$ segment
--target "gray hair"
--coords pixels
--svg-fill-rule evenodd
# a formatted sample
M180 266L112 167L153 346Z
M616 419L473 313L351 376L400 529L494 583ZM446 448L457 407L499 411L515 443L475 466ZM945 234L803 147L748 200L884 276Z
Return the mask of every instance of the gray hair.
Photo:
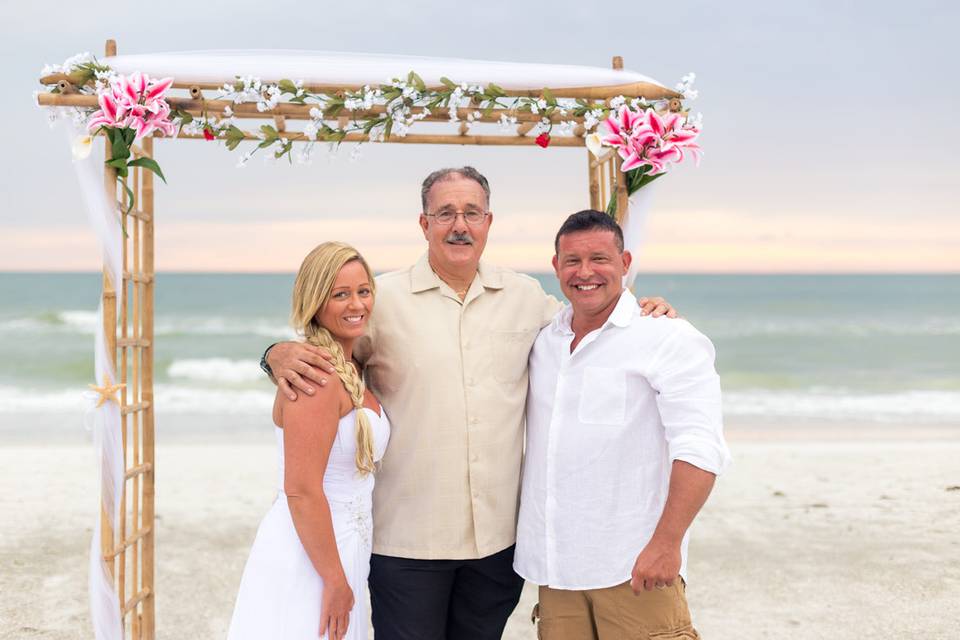
M488 207L490 200L490 189L488 181L481 173L471 166L465 166L457 168L445 168L437 170L428 175L422 183L421 192L422 209L425 214L427 210L427 200L428 194L433 185L438 182L450 179L451 175L458 175L466 179L472 180L478 183L484 191Z

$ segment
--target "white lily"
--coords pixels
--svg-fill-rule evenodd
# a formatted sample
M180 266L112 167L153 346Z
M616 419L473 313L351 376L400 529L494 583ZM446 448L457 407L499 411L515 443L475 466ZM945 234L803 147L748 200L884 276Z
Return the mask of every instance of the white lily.
M81 135L74 138L71 147L73 159L76 161L85 159L89 157L92 151L92 145L93 139L91 135Z
M591 133L585 137L585 143L589 151L594 157L599 159L603 149L603 145L601 137L596 133Z

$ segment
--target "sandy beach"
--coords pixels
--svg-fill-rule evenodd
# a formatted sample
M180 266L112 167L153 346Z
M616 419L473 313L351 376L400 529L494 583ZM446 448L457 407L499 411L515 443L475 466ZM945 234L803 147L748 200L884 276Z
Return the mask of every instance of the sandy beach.
M960 624L960 462L960 440L955 429L915 432L906 427L852 428L824 425L804 431L780 428L762 433L758 424L727 428L735 461L695 524L690 551L689 597L696 625L705 638L914 638L955 638ZM259 520L275 494L273 434L245 431L241 438L179 431L161 436L158 449L157 610L159 639L224 638L243 564ZM51 444L23 435L5 440L0 457L0 638L90 638L86 588L87 551L97 505L93 455L82 436L64 437ZM537 593L529 584L504 636L508 640L536 638L528 617Z

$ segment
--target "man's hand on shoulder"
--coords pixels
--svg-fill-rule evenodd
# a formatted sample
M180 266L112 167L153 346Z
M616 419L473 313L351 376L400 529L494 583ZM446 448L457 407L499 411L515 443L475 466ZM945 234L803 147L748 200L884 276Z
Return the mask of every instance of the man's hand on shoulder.
M654 297L642 297L637 300L640 306L642 315L650 315L655 318L665 315L669 318L676 318L680 316L668 301L661 297L658 296Z
M322 386L327 385L327 374L332 374L336 371L331 363L333 357L327 350L308 344L296 342L282 342L272 347L266 357L267 362L281 391L291 402L297 399L296 389L312 396L316 390L311 383Z

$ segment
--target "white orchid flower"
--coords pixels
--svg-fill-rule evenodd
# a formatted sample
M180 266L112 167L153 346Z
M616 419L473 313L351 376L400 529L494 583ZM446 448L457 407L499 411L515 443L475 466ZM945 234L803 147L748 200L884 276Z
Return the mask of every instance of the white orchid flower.
M91 135L79 135L73 139L71 147L73 159L76 161L83 160L89 157L92 151L92 145L93 139Z
M603 149L603 144L600 135L596 133L591 133L585 137L585 143L589 151L595 158L599 158Z

